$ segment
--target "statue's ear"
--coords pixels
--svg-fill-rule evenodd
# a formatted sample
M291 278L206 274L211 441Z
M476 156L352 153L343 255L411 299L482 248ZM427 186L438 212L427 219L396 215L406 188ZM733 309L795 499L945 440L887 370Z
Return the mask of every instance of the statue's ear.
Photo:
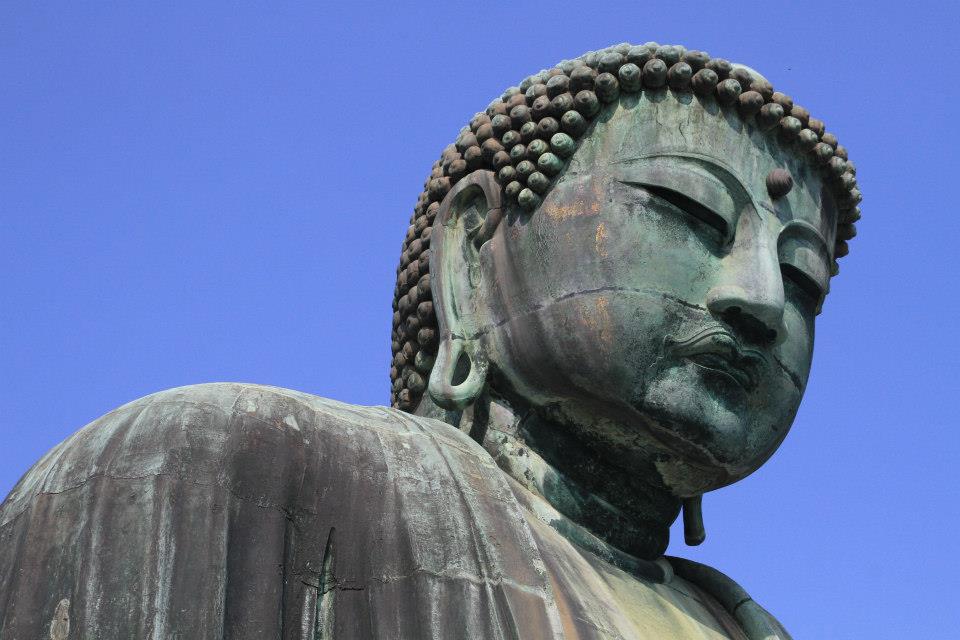
M488 362L480 341L477 337L486 306L482 296L479 250L483 243L491 237L502 217L502 192L491 171L477 170L458 182L446 195L440 205L431 234L430 272L434 307L439 327L439 345L428 388L430 395L439 406L449 409L461 409L476 400L486 384Z

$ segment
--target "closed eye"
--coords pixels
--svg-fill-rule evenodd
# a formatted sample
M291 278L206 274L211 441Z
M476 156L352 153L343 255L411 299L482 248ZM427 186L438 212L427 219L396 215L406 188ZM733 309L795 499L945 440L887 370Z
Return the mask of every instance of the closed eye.
M812 278L796 267L790 264L781 263L781 272L784 278L790 281L813 300L819 302L823 294L820 288Z
M725 219L700 203L679 192L659 186L644 184L638 185L653 195L671 204L704 223L712 227L720 233L722 238L727 239L729 229Z

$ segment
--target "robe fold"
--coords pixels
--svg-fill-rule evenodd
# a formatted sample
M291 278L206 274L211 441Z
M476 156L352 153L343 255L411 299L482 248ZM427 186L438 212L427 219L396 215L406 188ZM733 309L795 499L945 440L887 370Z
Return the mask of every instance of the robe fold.
M444 423L386 408L352 406L293 391L256 385L219 383L172 389L132 402L91 423L49 452L17 484L0 508L0 636L3 640L148 638L163 639L523 639L661 638L657 629L680 628L675 638L746 638L732 615L707 593L677 576L671 585L648 585L574 546L529 513L490 456L467 435Z

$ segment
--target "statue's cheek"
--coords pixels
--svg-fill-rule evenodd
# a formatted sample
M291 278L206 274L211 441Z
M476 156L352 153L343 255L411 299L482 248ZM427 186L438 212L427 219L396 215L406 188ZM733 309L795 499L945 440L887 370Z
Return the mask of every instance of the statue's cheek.
M783 323L783 338L778 343L774 350L778 365L782 372L789 377L802 395L811 367L814 342L814 318L811 312L802 309L795 305L788 302L784 310Z

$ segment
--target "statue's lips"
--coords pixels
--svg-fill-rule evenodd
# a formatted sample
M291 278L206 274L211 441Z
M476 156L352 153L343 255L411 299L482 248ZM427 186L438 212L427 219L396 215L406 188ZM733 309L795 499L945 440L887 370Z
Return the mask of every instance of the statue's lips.
M714 325L700 330L686 338L680 339L667 335L664 340L664 346L668 353L676 357L685 359L696 365L722 374L732 379L748 392L757 389L764 370L767 365L767 357L759 351L744 348L738 339L722 326Z

